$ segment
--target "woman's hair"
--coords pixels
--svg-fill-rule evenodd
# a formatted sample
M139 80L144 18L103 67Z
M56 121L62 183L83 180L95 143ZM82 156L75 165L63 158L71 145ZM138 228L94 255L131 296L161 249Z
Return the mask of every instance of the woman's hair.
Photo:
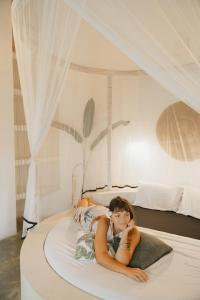
M120 197L120 196L117 197L112 199L109 205L109 210L112 212L120 210L118 211L124 211L124 210L130 213L130 217L131 219L135 219L134 217L134 213L132 205L125 199Z

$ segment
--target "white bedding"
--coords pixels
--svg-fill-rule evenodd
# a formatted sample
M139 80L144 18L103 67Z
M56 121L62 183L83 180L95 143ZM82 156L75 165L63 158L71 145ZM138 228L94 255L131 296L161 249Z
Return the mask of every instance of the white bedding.
M174 251L161 259L147 269L150 279L147 283L139 283L121 274L110 271L95 263L87 262L81 262L74 259L75 248L77 232L80 228L78 224L74 223L70 217L59 222L48 234L45 242L44 249L47 260L51 266L61 277L75 286L102 299L145 300L200 300L200 240L193 239L144 228L139 228L143 231L154 235L161 239L173 247Z

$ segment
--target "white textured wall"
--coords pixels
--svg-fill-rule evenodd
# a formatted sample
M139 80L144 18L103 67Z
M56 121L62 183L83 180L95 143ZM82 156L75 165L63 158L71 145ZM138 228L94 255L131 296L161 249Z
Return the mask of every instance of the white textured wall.
M156 130L157 122L162 112L171 104L181 100L176 98L152 79L144 75L129 79L115 78L113 86L114 105L113 110L114 118L126 118L131 120L131 125L126 128L122 128L113 132L113 147L112 174L113 184L129 184L136 185L141 181L156 182L170 184L199 186L200 168L200 160L188 161L180 161L167 154L161 147L156 136ZM170 126L170 120L166 126Z
M179 100L146 75L132 77L126 77L118 76L113 79L113 122L121 120L131 120L130 126L122 126L113 131L112 148L112 183L115 185L122 185L127 184L134 185L138 185L140 181L145 181L170 184L199 186L199 179L200 175L199 160L185 162L176 160L165 152L161 147L156 136L156 125L161 113L171 104ZM106 106L106 80L101 76L86 75L74 72L69 78L71 83L65 91L65 100L70 99L70 106L65 107L67 102L61 102L63 120L64 117L78 129L81 124L85 103L82 103L90 97L93 97L96 103L94 129L89 140L90 143L100 131L105 128ZM87 167L87 178L85 188L93 188L106 184L106 165L107 161L106 156L106 138L104 138L90 154ZM91 78L85 81L86 76Z
M5 0L1 0L0 3L0 71L0 240L16 233L16 211L15 188L15 179L14 156L14 150L13 105L13 87L12 64L12 32L10 12L11 1Z

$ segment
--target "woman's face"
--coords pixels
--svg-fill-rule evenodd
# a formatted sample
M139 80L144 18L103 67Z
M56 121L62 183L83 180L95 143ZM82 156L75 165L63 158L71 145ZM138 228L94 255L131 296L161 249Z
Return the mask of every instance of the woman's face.
M131 219L130 217L130 213L124 210L114 210L112 214L111 219L114 225L115 230L118 232L118 231L122 231L127 228L127 226Z

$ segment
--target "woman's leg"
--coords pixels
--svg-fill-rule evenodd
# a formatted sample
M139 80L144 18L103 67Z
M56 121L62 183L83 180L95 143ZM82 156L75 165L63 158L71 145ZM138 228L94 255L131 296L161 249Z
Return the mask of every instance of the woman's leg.
M94 205L94 204L91 200L90 198L86 197L81 199L80 200L77 205L74 215L74 220L79 223L84 227L87 222L85 218L84 217L85 213L87 212L87 208Z

